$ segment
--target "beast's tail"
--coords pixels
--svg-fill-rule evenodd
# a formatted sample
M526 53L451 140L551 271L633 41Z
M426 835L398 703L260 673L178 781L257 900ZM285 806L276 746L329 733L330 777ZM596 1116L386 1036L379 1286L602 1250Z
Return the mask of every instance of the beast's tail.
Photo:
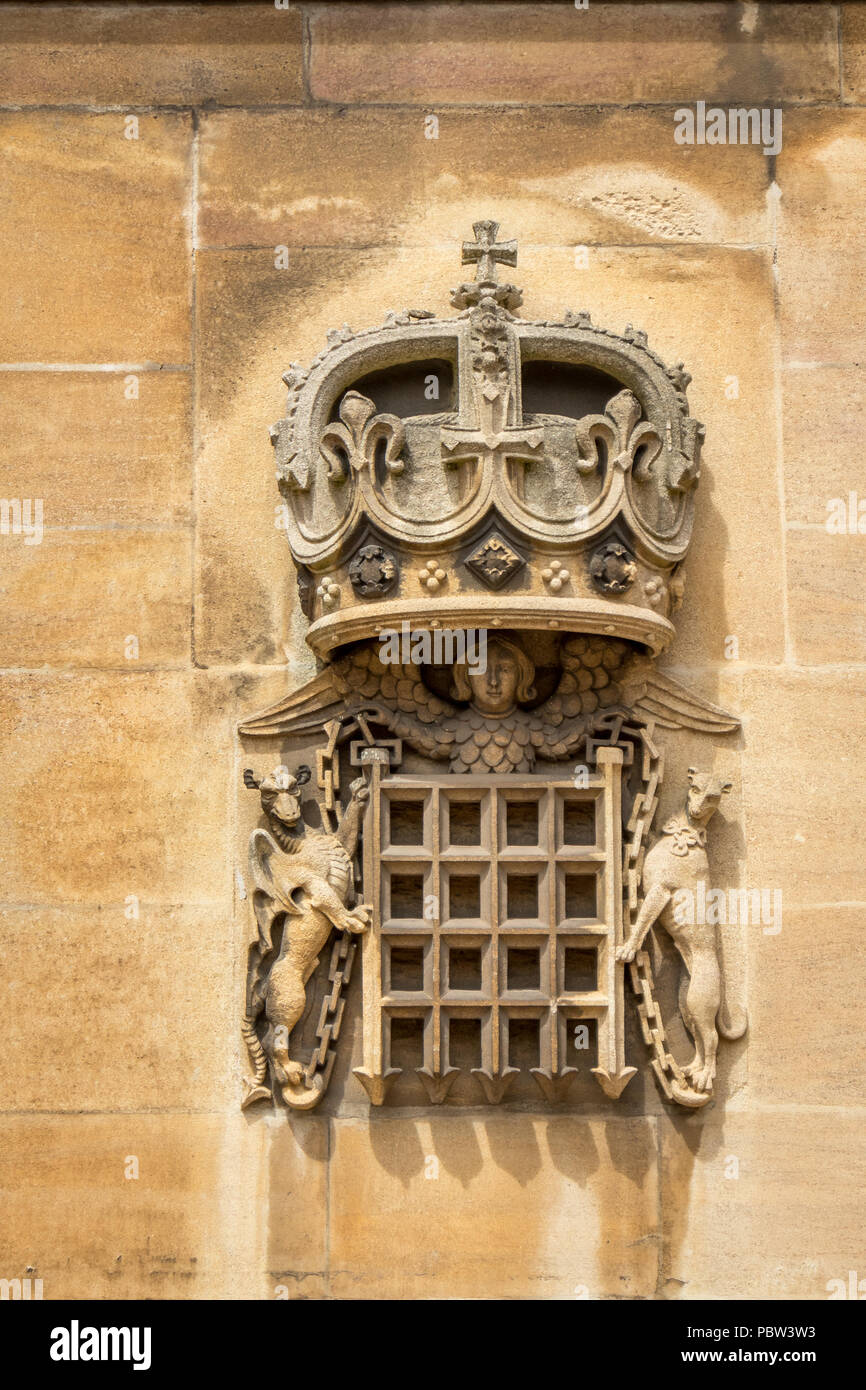
M724 993L724 980L722 986L723 991L722 1000L717 1014L716 1023L719 1034L727 1040L736 1040L743 1036L748 1026L748 1017L745 1009L738 1007L731 1011Z
M264 1082L267 1066L267 1061L265 1053L256 1031L255 1020L246 1017L241 1024L241 1031L244 1038L253 1068L255 1085L259 1086Z

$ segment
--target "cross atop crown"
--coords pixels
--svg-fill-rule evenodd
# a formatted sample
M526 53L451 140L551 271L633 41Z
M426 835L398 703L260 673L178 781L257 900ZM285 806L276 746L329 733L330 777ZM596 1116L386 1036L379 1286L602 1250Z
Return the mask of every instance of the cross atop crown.
M462 264L477 264L476 279L478 283L497 283L497 262L514 267L517 262L517 242L513 240L507 242L497 243L496 238L500 224L491 220L483 220L472 224L476 242L464 242L462 248Z
M463 309L475 307L485 298L492 299L506 309L515 310L522 302L522 294L514 285L497 283L497 264L515 266L517 262L517 240L497 242L499 224L492 220L480 220L473 224L475 242L467 241L462 244L462 263L477 265L475 282L463 283L451 292L451 301L454 308Z

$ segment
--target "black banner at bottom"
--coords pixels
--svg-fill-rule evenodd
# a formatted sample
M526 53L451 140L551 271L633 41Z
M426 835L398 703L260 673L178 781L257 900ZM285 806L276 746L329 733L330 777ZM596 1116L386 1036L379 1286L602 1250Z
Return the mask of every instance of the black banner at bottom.
M611 1368L632 1366L657 1375L681 1368L688 1376L710 1369L810 1367L822 1377L855 1363L863 1334L858 1309L840 1302L683 1302L615 1300L596 1302L577 1300L565 1317L544 1302L521 1303L518 1323L512 1303L504 1302L499 1316L486 1300L467 1301L466 1338L482 1336L485 1376L499 1357L509 1370L516 1339L529 1357L538 1332L550 1331L563 1361L573 1354L577 1373L585 1357L610 1359ZM112 1374L167 1375L214 1372L225 1377L238 1357L255 1364L255 1375L294 1370L291 1349L300 1335L308 1347L322 1339L322 1350L338 1349L342 1358L351 1354L352 1307L359 1312L358 1338L366 1356L376 1313L367 1302L340 1301L339 1340L334 1345L333 1303L329 1301L217 1302L28 1302L11 1300L0 1309L5 1353L53 1384L74 1376L86 1381L109 1369ZM418 1350L429 1342L426 1304L400 1303L400 1316L381 1323L375 1339L393 1357L396 1343ZM450 1340L453 1326L461 1321L459 1302L448 1302L450 1361L456 1347ZM485 1302L483 1332L478 1320L478 1302Z

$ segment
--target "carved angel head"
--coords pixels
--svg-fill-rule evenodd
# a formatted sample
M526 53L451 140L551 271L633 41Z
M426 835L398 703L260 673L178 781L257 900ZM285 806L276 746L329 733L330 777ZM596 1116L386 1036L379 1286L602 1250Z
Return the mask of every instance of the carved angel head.
M534 663L517 643L503 637L496 637L488 643L486 667L482 670L478 664L470 666L465 660L454 665L453 695L457 700L469 702L484 715L503 716L509 714L517 704L532 700L536 693L532 683L535 675Z

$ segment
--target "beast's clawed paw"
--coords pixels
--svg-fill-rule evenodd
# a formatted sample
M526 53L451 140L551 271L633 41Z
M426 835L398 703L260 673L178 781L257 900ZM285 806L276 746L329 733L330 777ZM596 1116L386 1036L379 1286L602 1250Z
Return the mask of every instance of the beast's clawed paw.
M287 1060L284 1064L275 1059L273 1063L273 1070L275 1079L280 1086L287 1085L296 1085L300 1083L303 1077L303 1067L296 1061Z
M373 910L372 905L366 904L359 904L347 914L346 930L353 934L361 934L367 931L371 925Z
M354 780L350 786L350 791L351 799L361 804L367 803L370 795L369 786L364 776Z
M624 963L629 963L634 960L636 953L636 948L626 943L617 950L616 955L616 961Z
M710 1065L702 1065L696 1062L685 1068L685 1073L693 1090L697 1092L712 1092L715 1073L715 1067Z

